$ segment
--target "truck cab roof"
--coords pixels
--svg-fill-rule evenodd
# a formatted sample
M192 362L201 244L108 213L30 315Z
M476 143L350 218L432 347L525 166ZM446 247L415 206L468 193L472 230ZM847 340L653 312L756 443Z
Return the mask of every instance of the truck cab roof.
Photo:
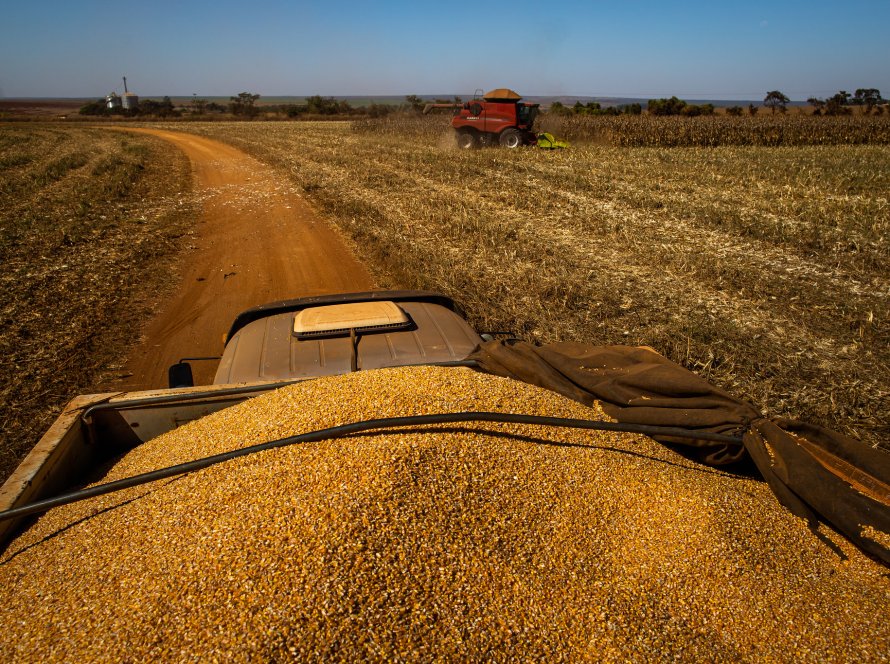
M482 340L457 311L452 300L441 294L424 291L381 291L306 298L274 303L246 311L237 317L227 337L227 343L214 380L215 385L274 380L287 380L343 374L351 371L420 364L438 364L463 360Z

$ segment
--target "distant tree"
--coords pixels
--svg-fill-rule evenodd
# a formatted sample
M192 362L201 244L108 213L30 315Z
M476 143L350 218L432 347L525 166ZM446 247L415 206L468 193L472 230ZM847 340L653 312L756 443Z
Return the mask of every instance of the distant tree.
M318 95L307 97L306 102L307 112L313 114L330 115L334 115L338 113L340 109L340 103L332 97L322 97Z
M107 104L104 99L100 99L93 102L91 102L83 106L79 110L79 114L84 115L96 116L105 115L112 115L112 109L107 108Z
M774 114L777 109L784 113L786 109L786 104L790 102L790 99L784 94L778 90L774 90L767 93L764 99L764 106L768 107Z
M743 107L736 105L725 108L728 115L737 117L741 116L743 112Z
M827 100L826 99L824 113L827 115L843 115L850 114L852 110L848 107L851 95L845 91L840 91Z
M821 115L826 105L826 100L814 97L807 98L807 103L811 105L814 109L813 111L813 115Z
M851 104L851 94L843 90L842 90L835 94L833 98L839 103L845 106Z
M623 105L618 107L619 111L625 114L632 115L640 115L642 112L642 105L639 103L630 103L632 104Z
M865 106L865 112L870 113L873 108L884 101L879 90L872 88L866 89L857 89L851 101L853 104Z
M159 117L164 118L178 116L179 112L175 108L169 96L165 96L160 102L152 99L143 99L137 108L131 111L131 115Z
M167 117L178 114L169 96L164 96L158 107L158 114L162 117Z
M688 104L682 109L681 114L688 117L693 117L705 115L713 115L715 110L713 104L708 104L696 105Z
M759 108L752 103L749 103L748 110L749 115L753 117L757 115Z
M861 88L856 90L850 101L855 105L863 105L870 101L873 104L877 102L880 98L880 90L871 88L867 89Z
M710 104L697 105L691 104L674 96L669 99L664 98L658 99L649 99L647 106L648 112L652 115L666 116L675 115L681 115L689 117L693 117L703 115L712 115L714 112L714 106Z
M556 115L566 115L572 111L561 102L557 100L552 103L549 108L550 112Z
M191 110L194 114L199 115L204 115L207 111L207 100L198 98L194 95L191 104Z
M282 106L282 110L286 117L291 118L295 118L299 116L304 109L300 106L296 104L286 104Z
M648 112L653 115L678 115L683 112L683 108L687 106L687 102L679 99L674 95L669 99L665 98L648 100L647 105Z
M235 97L230 97L229 110L234 115L242 115L248 117L254 117L259 112L254 103L260 98L260 95L247 92L241 92Z
M424 101L421 97L412 94L405 97L407 103L413 112L421 113L425 105Z

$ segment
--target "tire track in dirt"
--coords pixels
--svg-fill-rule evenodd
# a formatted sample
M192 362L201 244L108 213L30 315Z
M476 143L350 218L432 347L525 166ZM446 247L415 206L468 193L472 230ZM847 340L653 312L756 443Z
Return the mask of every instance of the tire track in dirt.
M218 356L222 350L222 337L236 315L247 308L278 300L329 293L371 290L374 284L369 272L356 258L339 235L314 212L307 202L270 167L226 144L195 135L156 129L127 129L167 140L185 153L192 165L195 192L203 206L202 218L196 221L188 249L171 269L177 285L172 295L159 307L158 314L144 326L139 344L133 348L125 365L122 378L103 385L102 389L120 391L167 387L167 367L185 356ZM193 363L196 384L211 383L216 367L216 362Z

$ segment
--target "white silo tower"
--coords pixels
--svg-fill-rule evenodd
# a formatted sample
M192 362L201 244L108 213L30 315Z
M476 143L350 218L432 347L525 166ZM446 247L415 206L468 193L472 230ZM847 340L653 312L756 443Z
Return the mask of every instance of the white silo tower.
M126 77L123 77L124 89L124 94L122 100L122 108L132 110L137 108L139 103L139 99L137 95L128 91Z

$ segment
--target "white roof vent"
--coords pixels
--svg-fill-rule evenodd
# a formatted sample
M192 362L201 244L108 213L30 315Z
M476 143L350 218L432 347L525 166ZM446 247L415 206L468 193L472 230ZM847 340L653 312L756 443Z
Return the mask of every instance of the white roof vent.
M393 331L410 328L412 324L406 313L392 301L372 301L313 307L301 310L294 318L293 333L300 339L349 335L352 330L358 333Z

